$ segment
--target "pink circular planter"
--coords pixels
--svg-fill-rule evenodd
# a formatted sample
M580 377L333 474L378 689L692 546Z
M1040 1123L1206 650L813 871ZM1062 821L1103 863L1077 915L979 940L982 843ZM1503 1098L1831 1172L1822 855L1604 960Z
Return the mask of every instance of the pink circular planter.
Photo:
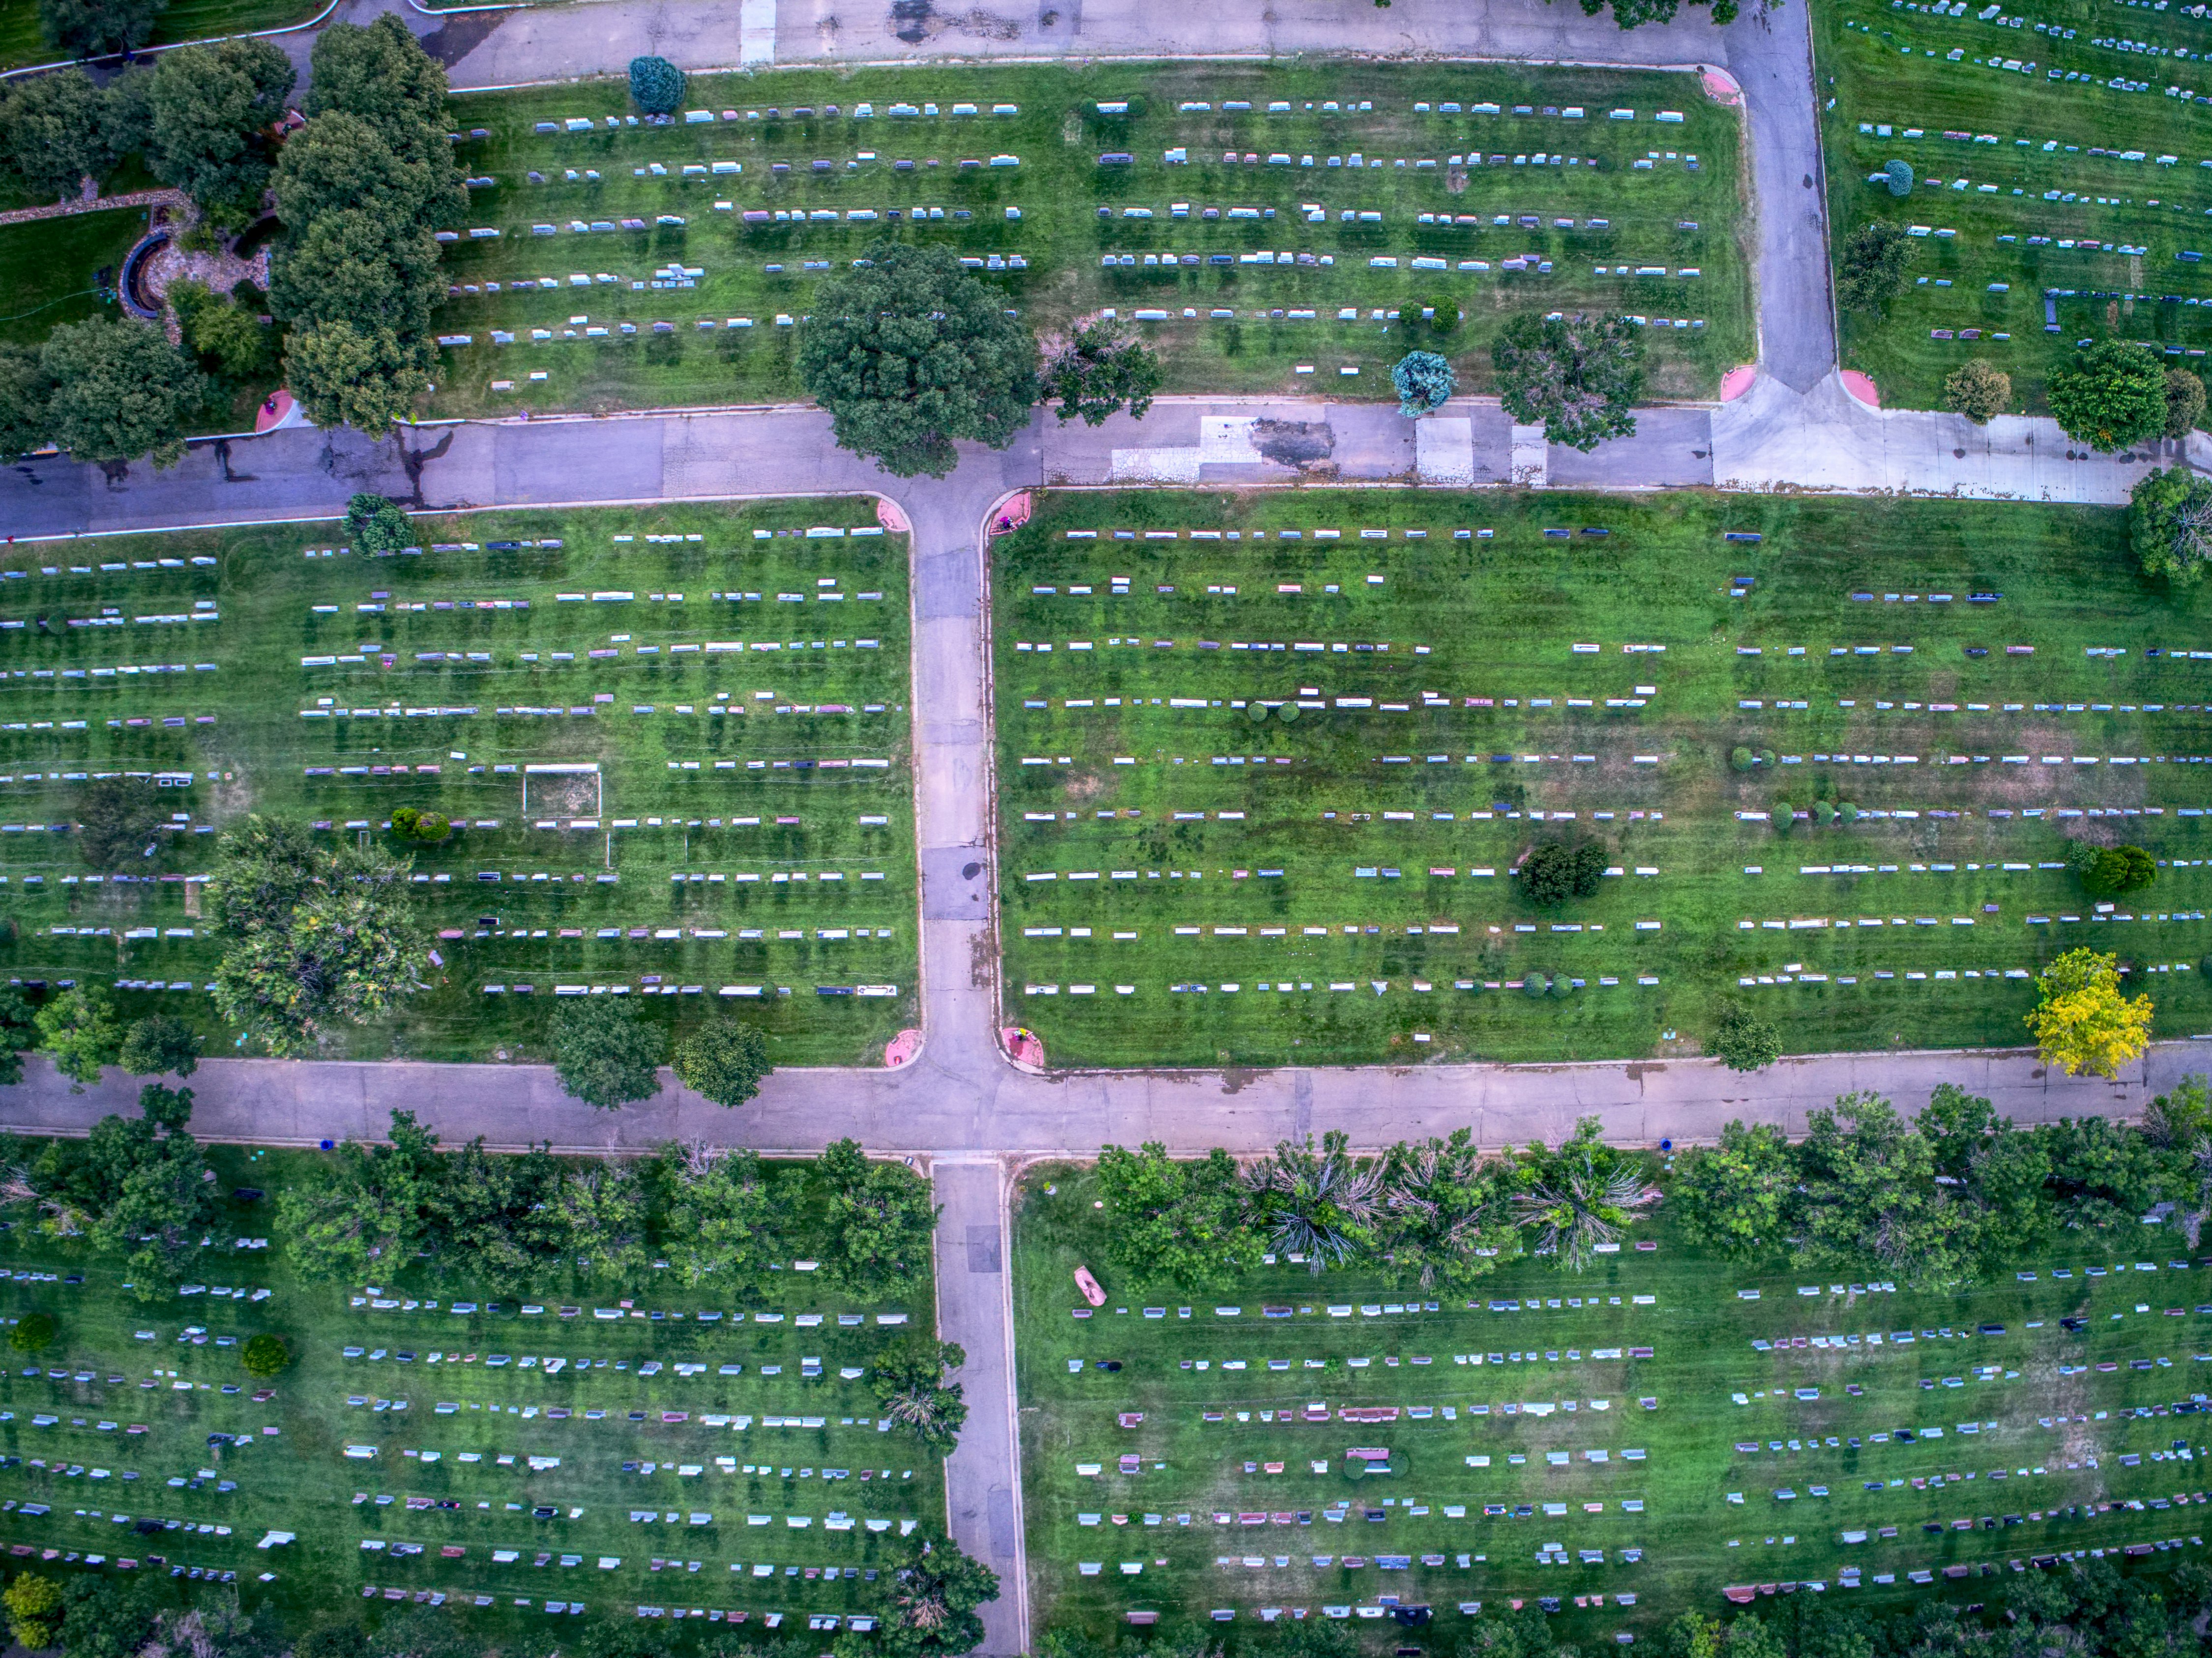
M908 1029L901 1031L887 1046L884 1054L884 1063L887 1068L898 1068L910 1062L919 1052L922 1045L922 1032L918 1029Z
M1881 405L1878 390L1874 381L1861 371L1841 370L1841 377L1846 390L1852 398L1869 407L1878 409Z
M1720 399L1724 403L1732 401L1747 393L1756 381L1758 371L1756 364L1743 364L1732 368L1724 375L1720 390Z

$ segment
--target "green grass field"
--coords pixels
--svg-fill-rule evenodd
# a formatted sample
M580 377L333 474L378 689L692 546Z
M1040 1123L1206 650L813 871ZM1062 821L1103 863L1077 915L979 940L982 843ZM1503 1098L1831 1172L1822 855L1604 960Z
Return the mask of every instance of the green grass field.
M233 1582L246 1607L275 1609L295 1637L319 1623L398 1613L393 1601L442 1605L485 1649L540 1652L575 1640L592 1619L631 1619L641 1606L702 1619L744 1612L751 1631L881 1610L878 1569L912 1547L898 1541L908 1522L942 1526L942 1467L905 1434L879 1435L866 1370L884 1342L933 1325L933 1294L865 1308L788 1272L789 1290L740 1303L684 1289L672 1272L627 1288L547 1284L542 1302L489 1297L477 1284L403 1274L370 1287L302 1283L277 1249L238 1250L228 1241L271 1230L270 1204L239 1202L234 1187L275 1188L304 1174L313 1155L209 1147L225 1197L204 1266L207 1293L143 1302L125 1290L113 1260L39 1236L24 1219L0 1238L0 1315L51 1314L59 1336L33 1363L12 1351L0 1384L0 1534L20 1569L167 1576L188 1596L204 1581ZM295 1359L260 1398L237 1349L264 1329L283 1336ZM256 1549L270 1531L293 1533L289 1544Z
M1448 1650L1469 1610L1541 1606L1559 1638L1590 1650L1626 1632L1647 1643L1683 1611L1723 1612L1723 1586L1815 1588L1876 1612L1933 1597L1996 1603L2029 1561L2080 1550L2153 1570L2201 1557L2203 1441L2169 1409L2202 1399L2208 1317L2203 1268L2148 1242L2097 1241L2022 1265L2017 1280L1955 1295L1885 1292L1881 1285L1784 1278L1702 1257L1663 1222L1583 1278L1526 1259L1459 1291L1285 1267L1257 1271L1232 1291L1202 1298L1122 1283L1112 1268L1088 1169L1033 1169L1018 1194L1015 1291L1033 1621L1109 1638L1131 1612L1158 1612L1163 1635L1259 1640L1271 1616L1349 1617L1370 1650L1399 1638ZM1390 1600L1434 1608L1433 1631L1394 1626ZM1071 1275L1085 1264L1108 1297L1090 1319Z
M2184 763L2212 746L2205 707L2212 601L2150 588L2133 574L2118 512L1904 501L1301 493L1290 496L1152 492L1054 495L1022 531L994 542L1005 997L1054 1064L1103 1066L1589 1059L1694 1053L1725 1000L1740 999L1777 1023L1792 1051L2024 1044L2034 969L2081 944L2117 952L2156 999L2160 1036L2208 1030L2203 772ZM2142 844L2165 865L2151 890L2101 919L2057 861L2072 839ZM1545 838L1599 841L1614 873L1592 898L1540 910L1518 893L1512 868ZM1815 803L1860 807L1855 824L1813 823ZM1532 972L1575 987L1534 1000L1523 993ZM1773 757L1746 774L1730 768L1738 744ZM1780 834L1767 814L1780 799L1803 815Z
M323 8L307 0L170 0L156 20L149 44L160 45L210 39L307 22ZM68 55L48 43L40 29L36 0L0 0L0 70L54 62Z
M1653 341L1652 386L1658 395L1711 395L1723 372L1753 352L1736 114L1706 101L1693 76L1506 67L1166 65L776 73L692 82L685 103L713 121L605 129L632 109L619 82L457 98L460 163L483 185L445 260L454 295L439 315L441 334L473 341L453 350L436 402L442 411L678 404L795 397L788 319L804 315L814 283L882 235L942 242L969 258L1043 335L1102 309L1166 313L1141 329L1161 349L1170 390L1388 393L1388 365L1416 343L1449 351L1468 390L1489 384L1488 342L1502 319L1529 307L1615 307L1655 318L1703 321ZM1466 321L1440 337L1419 320L1439 297L1458 304ZM595 124L588 133L536 130L573 118ZM792 216L747 225L747 211Z
M125 253L147 228L148 214L141 209L88 214L0 228L0 292L5 292L8 311L0 320L0 338L37 345L57 326L100 313L120 314L112 302L100 300L100 287L113 291Z
M2212 42L2201 19L2153 3L2103 6L2072 0L1982 21L1978 7L1836 0L1814 10L1818 75L1832 103L1822 116L1833 251L1854 228L1874 218L1925 228L1910 288L1880 317L1847 313L1843 319L1844 364L1873 375L1887 405L1939 407L1943 378L1970 357L1984 356L2012 375L2017 411L2041 412L2048 374L2071 361L2078 339L2144 340L2197 370L2212 336L2207 267L2178 256L2208 252L2205 212L2212 204L2203 138L2212 115ZM1867 179L1893 158L1908 161L1918 180L1905 200ZM2045 332L2045 291L2055 289L2057 333Z
M179 1012L216 1031L204 987L219 950L195 919L216 829L249 811L304 818L331 834L379 838L401 804L467 821L445 842L415 853L416 885L445 965L392 1021L335 1038L352 1057L533 1058L557 986L642 992L676 1025L730 1014L762 1023L777 1064L879 1063L884 1043L915 1018L915 889L907 762L908 622L905 537L875 532L869 503L841 501L416 519L426 552L372 562L339 551L343 525L322 524L10 549L0 621L15 632L0 744L0 960L10 978L115 984L123 1013ZM70 840L36 827L66 823L85 775L113 768L191 774L175 798L188 819L140 881L86 870ZM812 526L872 532L810 538Z

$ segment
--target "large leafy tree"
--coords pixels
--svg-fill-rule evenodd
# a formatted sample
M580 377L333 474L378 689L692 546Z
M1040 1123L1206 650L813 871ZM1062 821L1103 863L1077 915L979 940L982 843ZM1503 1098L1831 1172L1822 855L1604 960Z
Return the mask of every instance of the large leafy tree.
M2133 489L2129 522L2131 548L2144 574L2182 585L2194 584L2212 562L2212 480L2186 466L2150 471Z
M53 385L42 366L40 349L23 343L0 342L0 463L13 462L18 456L43 446L51 440L51 404Z
M2051 1165L2048 1184L2059 1225L2069 1230L2138 1229L2142 1218L2162 1201L2185 1201L2197 1184L2191 1157L2186 1152L2165 1151L2147 1137L2102 1118L2092 1117L2047 1125L2037 1133Z
M1761 1018L1740 1004L1726 1003L1706 1050L1733 1070L1741 1072L1755 1072L1774 1063L1782 1055L1783 1043L1780 1029L1773 1023Z
M1680 1157L1670 1206L1680 1212L1685 1230L1694 1239L1743 1257L1771 1252L1783 1246L1784 1219L1796 1179L1794 1158L1786 1136L1780 1127L1771 1124L1748 1125L1739 1120L1726 1124L1716 1146L1691 1148Z
M573 1259L574 1243L570 1214L562 1200L568 1172L543 1146L514 1155L486 1152L480 1139L447 1157L431 1199L429 1241L434 1260L442 1272L462 1274L498 1293L518 1293Z
M121 1039L111 1004L103 993L94 989L71 989L61 992L38 1009L36 1022L40 1048L49 1054L58 1072L72 1081L71 1093L83 1092L82 1084L97 1081L103 1067L116 1061Z
M65 1585L61 1648L66 1658L136 1658L155 1633L160 1601L151 1582L140 1577L88 1574L70 1577Z
M1513 1184L1508 1165L1482 1160L1469 1130L1462 1128L1444 1138L1395 1145L1386 1158L1383 1199L1387 1212L1386 1249L1396 1275L1417 1281L1425 1288L1465 1285L1491 1273L1498 1262L1519 1254L1520 1232L1512 1212Z
M2039 1003L2025 1020L2036 1038L2042 1060L2071 1075L2083 1071L2108 1078L2140 1057L2148 1047L2153 1005L2148 995L2129 998L2123 995L2115 957L2079 948L2063 954L2046 965L2039 980Z
M138 1294L146 1298L176 1282L196 1260L198 1236L212 1216L204 1155L184 1127L191 1114L191 1093L149 1083L141 1092L138 1118L109 1114L95 1124L86 1139L52 1141L22 1175L25 1195L36 1198L44 1230L53 1236L82 1235L93 1247L125 1255Z
M202 1047L200 1035L188 1022L173 1016L154 1015L137 1019L124 1032L117 1058L125 1070L136 1075L175 1074L185 1078L196 1071Z
M342 318L296 327L288 338L286 355L287 384L313 421L322 426L349 425L373 436L381 435L394 422L407 418L416 402L429 390L436 353L428 340L386 327L363 328Z
M652 1254L647 1245L647 1194L635 1163L599 1162L580 1170L569 1170L560 1185L558 1206L568 1230L564 1247L574 1254L580 1273L611 1284L629 1282L648 1268Z
M915 1536L915 1552L890 1573L890 1616L878 1636L874 1650L897 1658L953 1658L973 1650L982 1640L983 1627L975 1608L999 1595L999 1581L994 1570L968 1557L944 1533L923 1532Z
M946 1381L946 1373L965 1365L965 1351L957 1345L916 1337L885 1348L878 1357L871 1379L884 1416L912 1431L927 1447L945 1453L951 1450L968 1413L961 1385Z
M9 82L0 101L0 141L8 161L32 194L46 199L66 199L78 196L83 179L104 179L122 157L142 140L134 119L138 100L118 83L102 88L80 67Z
M2010 1120L1997 1117L1990 1102L1952 1084L1939 1084L1915 1125L1929 1142L1938 1181L1946 1182L1972 1216L1969 1235L1988 1267L2021 1254L2040 1240L2051 1218L2044 1192L2051 1168L2049 1149L2039 1137L2015 1129Z
M78 57L95 58L133 51L149 41L160 13L166 9L166 0L38 0L38 15L41 33L53 46Z
M2164 361L2148 348L2124 342L2103 341L2085 350L2071 367L2055 372L2050 378L2048 397L2052 414L2067 435L2103 453L2154 440L2163 434L2168 418Z
M308 1051L333 1024L372 1021L420 987L429 942L405 887L410 860L392 859L379 849L325 846L292 823L254 815L221 838L207 894L214 932L225 950L211 986L222 1015L279 1056Z
M1492 356L1500 398L1516 423L1543 425L1547 442L1589 452L1607 439L1634 434L1633 407L1643 393L1644 348L1638 327L1620 313L1552 315L1522 313L1510 320L1493 339Z
M683 1084L715 1103L733 1108L754 1097L770 1069L767 1039L757 1025L726 1018L703 1027L676 1047L672 1066Z
M1251 1224L1236 1163L1225 1151L1215 1147L1204 1159L1177 1161L1158 1142L1149 1142L1135 1151L1110 1144L1101 1151L1097 1170L1099 1189L1110 1220L1107 1247L1109 1258L1141 1283L1157 1283L1200 1291L1221 1285L1256 1264L1262 1245Z
M347 110L332 110L310 121L285 143L276 185L278 214L286 226L308 227L327 214L361 212L391 234L424 233L441 228L466 209L468 194L446 158L435 153L424 156L410 125L390 125Z
M1278 1249L1302 1259L1313 1274L1364 1258L1378 1246L1385 1218L1384 1169L1380 1163L1352 1155L1344 1132L1331 1129L1316 1149L1310 1135L1304 1145L1285 1139L1247 1176L1255 1222Z
M1922 1288L1960 1283L1970 1274L1976 1250L1971 1215L1937 1180L1933 1145L1882 1098L1869 1092L1840 1096L1832 1108L1813 1111L1799 1156L1802 1186L1799 1259L1811 1266L1865 1272L1878 1269Z
M822 1266L832 1282L862 1297L878 1297L913 1285L929 1261L937 1213L927 1182L902 1163L866 1159L858 1141L847 1138L830 1144L816 1163L816 1175L824 1189L825 1238Z
M830 414L838 446L875 459L893 475L945 477L957 465L956 440L1006 448L1025 425L1037 395L1036 348L1028 329L1005 311L1002 294L967 273L948 247L878 242L870 245L860 268L818 286L811 313L799 327L797 365L802 386Z
M310 82L301 108L310 120L335 112L367 118L414 150L418 160L450 148L443 136L448 82L444 68L424 51L399 15L382 13L366 26L334 23L319 33L313 54Z
M297 76L283 52L266 40L233 38L216 44L187 46L162 55L146 93L149 128L145 152L148 168L165 182L184 191L213 222L229 227L243 226L257 215L274 166L276 147L275 131Z
M94 463L123 462L149 455L158 468L173 465L182 457L185 424L203 406L207 383L198 367L155 327L129 319L95 317L54 329L41 350L40 369L52 388L45 412L48 438L78 460Z
M1117 320L1100 318L1084 324L1058 345L1045 367L1042 386L1044 400L1057 403L1056 415L1062 424L1079 416L1087 426L1097 427L1115 412L1125 410L1133 420L1146 416L1163 376L1157 355L1141 341L1125 337Z
M389 1142L366 1144L349 1140L340 1146L335 1167L319 1164L308 1180L281 1187L276 1199L278 1224L294 1268L310 1278L364 1281L381 1261L394 1266L411 1260L425 1243L436 1189L443 1177L443 1161L437 1154L438 1138L410 1112L393 1112Z
M23 1072L21 1050L35 1045L37 1030L35 1011L22 993L12 986L0 986L0 1085L20 1084ZM0 1192L0 1201L6 1201L4 1192Z
M1918 252L1918 243L1901 226L1877 219L1855 228L1844 240L1839 257L1837 291L1838 305L1846 311L1880 313L1890 300L1904 290L1910 268Z
M600 996L571 998L557 1003L552 1014L550 1035L556 1072L563 1089L582 1102L605 1110L650 1097L659 1090L658 1067L665 1060L667 1043L665 1027L640 1014L627 999Z
M766 1280L770 1266L789 1257L792 1206L775 1176L754 1151L745 1148L725 1150L697 1143L668 1147L662 1157L663 1177L667 1191L665 1230L666 1251L687 1286L712 1283L744 1291Z
M1595 1262L1598 1245L1616 1243L1637 1215L1656 1200L1641 1155L1606 1145L1598 1118L1580 1119L1573 1134L1554 1151L1533 1143L1520 1157L1516 1204L1521 1223L1535 1232L1534 1253L1553 1254L1561 1268L1581 1272Z

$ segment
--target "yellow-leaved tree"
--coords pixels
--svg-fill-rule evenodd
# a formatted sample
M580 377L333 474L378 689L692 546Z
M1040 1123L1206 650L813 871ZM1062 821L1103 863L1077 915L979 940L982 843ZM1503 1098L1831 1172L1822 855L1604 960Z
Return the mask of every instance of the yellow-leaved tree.
M2035 1035L2043 1061L2058 1066L2069 1075L2085 1072L2112 1079L2120 1067L2141 1057L2148 1045L2154 1004L2147 995L2129 999L2123 994L2115 956L2076 948L2049 963L2039 979L2040 1001L2025 1020Z

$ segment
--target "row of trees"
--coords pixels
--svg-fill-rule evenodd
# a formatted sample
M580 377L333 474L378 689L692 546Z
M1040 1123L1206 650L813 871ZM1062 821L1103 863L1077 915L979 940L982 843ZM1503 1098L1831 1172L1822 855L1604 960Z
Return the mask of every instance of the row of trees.
M1352 1153L1342 1132L1330 1132L1319 1144L1283 1141L1271 1155L1246 1168L1218 1147L1203 1160L1176 1161L1159 1143L1103 1149L1097 1168L1100 1191L1110 1219L1109 1257L1139 1281L1200 1291L1227 1284L1273 1251L1304 1264L1310 1271L1382 1270L1401 1283L1427 1287L1469 1284L1528 1251L1577 1272L1592 1264L1599 1246L1615 1243L1656 1195L1644 1155L1604 1144L1597 1119L1588 1118L1555 1150L1534 1143L1516 1154L1486 1159L1474 1148L1470 1131L1396 1145L1377 1157Z
M2151 1105L2140 1128L2093 1117L2018 1130L1984 1100L1947 1084L1914 1120L1904 1119L1888 1101L1871 1093L1850 1094L1809 1117L1806 1139L1792 1145L1778 1127L1730 1122L1716 1146L1683 1152L1668 1195L1689 1235L1740 1258L1863 1275L1876 1273L1923 1288L1960 1284L2012 1266L2027 1253L2081 1231L2140 1237L2149 1218L2194 1248L2212 1206L2212 1108L2203 1078L2191 1078Z
M20 1083L23 1074L22 1050L35 1048L48 1053L59 1072L71 1080L74 1092L96 1079L106 1066L118 1064L134 1075L187 1077L196 1069L201 1049L201 1037L187 1022L166 1015L148 1016L125 1026L117 1022L109 999L96 989L75 989L59 993L35 1006L15 987L0 987L0 1086Z
M477 1658L488 1649L481 1636L450 1612L422 1607L388 1617L375 1627L344 1619L289 1633L280 1615L266 1606L248 1613L231 1590L181 1607L169 1601L168 1580L142 1572L118 1577L92 1572L61 1579L27 1570L13 1577L0 1597L10 1632L24 1648L56 1649L65 1658ZM920 1530L883 1573L882 1620L875 1635L838 1637L837 1658L956 1658L979 1645L984 1632L976 1608L999 1595L996 1573L967 1557L940 1529ZM591 1624L573 1649L583 1658L670 1658L700 1649L660 1623L602 1618ZM776 1649L813 1655L823 1644L766 1636L771 1645L710 1649L738 1658L765 1658Z
M387 1142L349 1142L307 1182L276 1193L277 1232L296 1269L310 1278L350 1282L416 1266L509 1294L570 1275L580 1282L629 1282L653 1260L666 1260L688 1285L757 1291L795 1260L814 1260L820 1280L860 1297L879 1297L912 1289L927 1273L936 1213L926 1181L903 1164L866 1159L857 1142L842 1139L811 1163L768 1163L749 1150L673 1145L654 1157L577 1165L539 1150L517 1155L486 1152L480 1140L449 1152L411 1113L394 1112Z

